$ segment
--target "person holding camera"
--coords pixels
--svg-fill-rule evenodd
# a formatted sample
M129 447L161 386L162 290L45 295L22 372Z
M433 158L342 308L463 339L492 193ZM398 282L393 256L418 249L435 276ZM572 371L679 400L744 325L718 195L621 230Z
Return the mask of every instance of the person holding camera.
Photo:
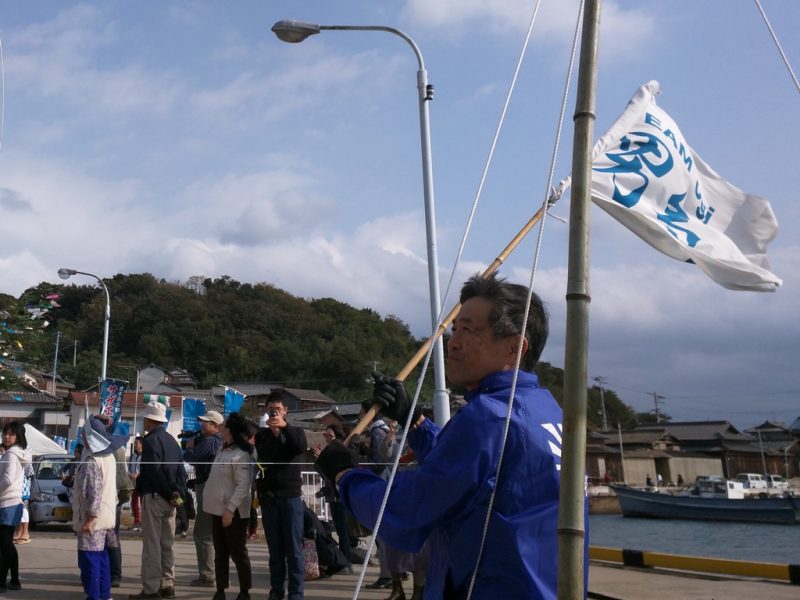
M261 483L260 498L263 524L269 551L270 589L268 600L282 600L284 596L284 582L288 579L288 600L302 600L304 592L304 563L302 551L302 541L304 521L304 505L301 495L301 465L296 463L305 456L307 441L303 430L286 422L287 407L292 397L285 390L279 389L266 396L266 409L268 417L265 428L260 428L255 437L255 445L259 463L266 463Z
M215 553L212 532L212 516L203 510L203 492L211 471L212 465L222 446L220 428L225 420L218 411L211 410L198 417L201 427L199 432L187 440L183 459L194 467L195 477L192 481L196 499L195 518L193 533L193 539L196 549L199 577L190 583L194 586L214 588L216 584L214 570Z

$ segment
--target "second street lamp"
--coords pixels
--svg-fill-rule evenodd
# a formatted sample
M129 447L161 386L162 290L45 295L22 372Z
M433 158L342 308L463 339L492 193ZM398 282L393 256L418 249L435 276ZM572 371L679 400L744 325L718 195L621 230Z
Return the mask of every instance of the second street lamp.
M432 332L435 336L438 326L441 306L438 268L431 147L430 138L430 124L428 102L432 99L433 87L429 85L423 58L420 49L411 37L397 29L385 26L355 25L322 25L293 20L282 20L273 25L272 30L280 40L290 43L300 43L310 36L326 30L353 31L384 31L398 36L407 42L414 52L418 61L417 84L419 100L419 109L426 230L428 270ZM435 339L432 355L435 385L434 400L434 414L436 422L442 425L449 420L450 414L449 401L445 381L445 369L442 337Z
M78 271L74 269L62 268L57 271L60 278L66 280L75 275L83 275L92 277L96 279L104 290L106 297L106 302L104 316L104 333L101 371L100 382L106 379L107 365L108 345L110 318L110 295L106 285L100 277L91 273Z

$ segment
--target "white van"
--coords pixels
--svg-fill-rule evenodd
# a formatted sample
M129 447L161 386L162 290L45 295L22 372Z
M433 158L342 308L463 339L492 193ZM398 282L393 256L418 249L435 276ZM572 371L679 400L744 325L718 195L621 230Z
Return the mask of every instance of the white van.
M767 482L770 488L784 491L789 489L789 485L785 478L779 475L770 474L767 478Z
M736 480L742 483L745 489L767 489L767 482L763 475L756 473L741 473L736 476Z

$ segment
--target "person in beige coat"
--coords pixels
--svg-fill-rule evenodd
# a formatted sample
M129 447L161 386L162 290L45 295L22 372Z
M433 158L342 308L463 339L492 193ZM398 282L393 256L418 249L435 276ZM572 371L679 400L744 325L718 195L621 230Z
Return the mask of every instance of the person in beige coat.
M251 485L253 473L253 447L247 440L247 424L244 418L237 413L231 413L221 428L223 446L216 458L203 491L203 510L212 516L212 533L215 555L216 592L212 600L225 600L225 591L229 584L229 560L233 560L237 570L240 591L235 600L250 600L249 590L252 586L252 572L246 541L251 502Z
M86 420L83 431L84 451L75 475L73 502L73 527L77 535L78 561L84 591L88 600L111 600L111 577L108 551L109 547L120 547L115 532L115 513L117 504L116 461L113 453L124 444L125 436L109 435L101 420L94 416Z

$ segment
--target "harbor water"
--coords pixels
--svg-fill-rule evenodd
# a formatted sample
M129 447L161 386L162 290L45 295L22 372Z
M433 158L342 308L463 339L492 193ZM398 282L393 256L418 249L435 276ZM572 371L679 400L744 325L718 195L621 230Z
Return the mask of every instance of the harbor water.
M590 545L597 546L697 556L786 564L800 564L800 525L782 525L631 518L625 518L620 515L592 515L589 522Z

